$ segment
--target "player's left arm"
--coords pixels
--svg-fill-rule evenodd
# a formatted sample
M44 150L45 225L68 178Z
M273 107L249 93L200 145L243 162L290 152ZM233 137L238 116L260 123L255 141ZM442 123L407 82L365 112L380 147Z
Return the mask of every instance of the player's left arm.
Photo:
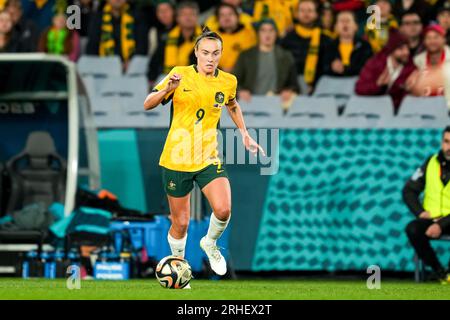
M226 106L231 118L236 125L239 129L242 135L243 143L247 150L251 152L256 155L259 150L265 157L265 152L263 148L250 136L247 130L240 105L234 97L233 99L229 100Z

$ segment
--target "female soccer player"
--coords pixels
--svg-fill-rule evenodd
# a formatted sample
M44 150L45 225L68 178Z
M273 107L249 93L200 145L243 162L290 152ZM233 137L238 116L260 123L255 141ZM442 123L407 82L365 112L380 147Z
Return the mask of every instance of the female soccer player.
M148 110L172 100L171 111L171 123L159 164L162 168L163 185L167 194L171 215L172 224L168 234L168 241L173 255L184 257L188 225L190 218L190 193L193 188L193 181L197 183L213 209L207 235L201 239L200 245L208 257L212 270L219 275L224 275L227 270L226 262L216 243L229 223L231 211L231 191L226 169L218 157L217 144L217 129L222 109L225 105L231 117L241 133L244 146L255 155L259 149L264 156L264 151L248 134L241 110L236 98L237 80L235 76L218 69L218 65L222 54L223 41L219 35L206 29L196 40L194 50L197 61L196 65L176 67L163 79L147 97L143 107Z

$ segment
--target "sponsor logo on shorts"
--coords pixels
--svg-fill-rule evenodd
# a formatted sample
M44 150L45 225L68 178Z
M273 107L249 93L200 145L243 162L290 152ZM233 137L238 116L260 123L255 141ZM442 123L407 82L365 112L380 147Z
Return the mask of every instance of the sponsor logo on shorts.
M172 190L172 191L176 190L176 184L171 180L170 182L169 180L168 187L166 187L170 190Z

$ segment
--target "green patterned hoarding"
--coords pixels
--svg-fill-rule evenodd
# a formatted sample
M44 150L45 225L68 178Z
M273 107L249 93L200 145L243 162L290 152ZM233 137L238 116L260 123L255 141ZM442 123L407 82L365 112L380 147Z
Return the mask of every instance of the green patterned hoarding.
M370 265L379 265L383 270L410 271L414 269L413 250L408 241L404 229L413 216L402 201L402 189L405 182L426 159L440 148L441 131L436 129L313 129L309 130L283 130L280 135L280 168L278 174L271 177L265 201L252 263L252 271L282 270L364 270ZM433 241L442 262L446 265L450 257L450 243L442 241Z

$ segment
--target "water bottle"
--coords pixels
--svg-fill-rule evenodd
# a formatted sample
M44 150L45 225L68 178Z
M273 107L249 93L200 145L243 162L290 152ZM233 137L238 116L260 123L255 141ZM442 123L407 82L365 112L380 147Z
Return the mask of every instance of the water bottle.
M45 264L44 269L45 278L51 279L55 279L56 277L56 251L52 252L48 252L47 254L48 254L47 260Z
M38 255L36 251L35 250L31 250L25 255L25 259L22 264L22 278L29 278L33 276L34 276L36 267L36 260Z
M46 251L43 251L41 254L41 263L44 270L43 274L44 278L50 278L50 265L51 261L50 257L50 253Z

